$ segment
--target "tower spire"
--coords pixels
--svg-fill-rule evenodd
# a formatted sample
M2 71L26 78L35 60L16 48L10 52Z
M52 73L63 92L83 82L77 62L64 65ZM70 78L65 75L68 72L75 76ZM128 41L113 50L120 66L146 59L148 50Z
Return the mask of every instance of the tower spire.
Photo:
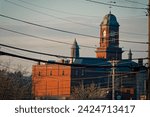
M73 63L73 59L79 58L79 49L80 49L78 44L76 40L76 39L75 37L74 42L71 48L71 53L72 61Z

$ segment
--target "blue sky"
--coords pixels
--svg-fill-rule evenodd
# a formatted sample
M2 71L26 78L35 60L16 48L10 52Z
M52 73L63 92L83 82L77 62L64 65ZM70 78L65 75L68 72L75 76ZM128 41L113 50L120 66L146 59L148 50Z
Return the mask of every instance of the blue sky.
M47 26L64 30L86 34L97 36L99 36L99 26L104 16L109 13L110 9L109 6L98 4L93 3L83 0L27 0L0 0L0 13L9 16ZM142 41L147 42L147 21L146 10L128 9L115 7L111 7L111 12L116 16L118 21L120 25L120 40ZM76 38L79 44L84 45L98 47L99 45L99 39L92 38L58 32L46 29L33 26L1 17L0 18L0 26L6 28L46 38L66 42L73 43L74 39ZM0 43L1 43L28 49L55 54L70 56L70 45L67 45L50 42L32 38L16 34L11 33L6 31L0 30ZM146 8L147 0L114 0L117 5L121 5L135 7ZM135 44L120 42L120 46L124 50L147 50L147 45L141 44ZM39 55L35 55L12 50L2 47L1 48L2 50L31 57L34 57L42 59L47 59L45 60L51 59L55 60L56 58L47 57ZM34 63L28 61L16 59L9 57L1 57L0 60L2 61L6 61L10 60L17 64L22 64L28 66L26 67L30 66ZM95 49L83 48L81 47L80 51L80 55L82 56L95 57ZM142 52L133 52L133 58L146 57L148 53ZM111 1L109 0L96 0L98 1L108 3ZM125 51L123 54L123 58L127 58L127 52ZM127 1L133 1L142 3L143 4L133 3ZM129 33L136 33L135 35Z

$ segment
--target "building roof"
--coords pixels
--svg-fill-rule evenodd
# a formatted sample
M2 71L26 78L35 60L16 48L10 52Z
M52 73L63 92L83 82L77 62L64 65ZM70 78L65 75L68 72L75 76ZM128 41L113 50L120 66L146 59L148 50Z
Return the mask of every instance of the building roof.
M105 68L104 69L108 70L106 71L111 71L112 64L111 63L111 62L106 59L100 58L94 58L83 57L75 59L75 60L73 64L81 64L86 65L90 65L94 66L92 65L99 66L108 66L108 68L103 67ZM139 67L138 63L135 62L131 60L120 60L120 61L116 63L117 69L116 67L116 72L129 72L133 70L134 70L134 69Z
M100 71L110 71L111 69L111 63L105 59L101 58L95 58L85 57L81 57L76 59L75 60L73 64L79 64L86 65L90 67L91 66L93 70ZM107 70L106 68L107 66ZM102 67L103 66L105 67Z
M74 64L78 64L91 65L111 65L110 62L109 62L105 59L101 58L97 58L85 57L82 57L75 59Z
M135 62L131 60L122 60L118 62L116 66L117 66L116 72L117 71L122 72L126 72L133 71L137 68L139 67L138 63Z
M118 23L115 15L111 14L111 11L109 14L105 15L102 22L101 21L101 25L115 26L119 26L119 23Z

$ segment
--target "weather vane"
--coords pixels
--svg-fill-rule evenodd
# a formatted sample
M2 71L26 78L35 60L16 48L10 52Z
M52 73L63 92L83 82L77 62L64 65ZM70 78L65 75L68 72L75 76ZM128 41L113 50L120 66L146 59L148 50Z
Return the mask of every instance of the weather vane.
M114 3L115 5L116 3L117 2L113 1L108 2L110 3L109 8L110 9L110 13L111 13L111 9Z

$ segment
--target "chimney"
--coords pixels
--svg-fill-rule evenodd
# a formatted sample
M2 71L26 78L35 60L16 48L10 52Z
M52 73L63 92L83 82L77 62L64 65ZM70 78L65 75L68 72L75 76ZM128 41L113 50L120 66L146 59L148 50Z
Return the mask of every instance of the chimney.
M138 64L139 66L143 66L143 59L138 59Z
M131 60L132 60L132 53L130 48L128 55L128 59Z

